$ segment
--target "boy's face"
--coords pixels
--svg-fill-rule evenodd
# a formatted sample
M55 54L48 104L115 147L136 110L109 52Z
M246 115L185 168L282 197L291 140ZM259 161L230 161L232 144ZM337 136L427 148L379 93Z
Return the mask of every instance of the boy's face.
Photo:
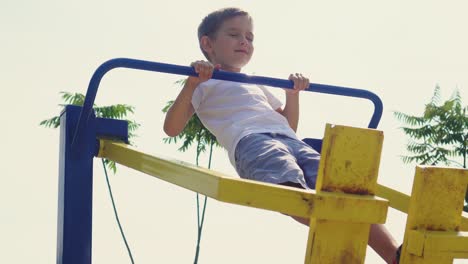
M213 64L220 64L222 69L232 71L239 72L243 66L245 66L250 60L254 50L253 43L253 26L251 20L248 16L242 15L225 20L213 39L206 37L206 43L202 43Z

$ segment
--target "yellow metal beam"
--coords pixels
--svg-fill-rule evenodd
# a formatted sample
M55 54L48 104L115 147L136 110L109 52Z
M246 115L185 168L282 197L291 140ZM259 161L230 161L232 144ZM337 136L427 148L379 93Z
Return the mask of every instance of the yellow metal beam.
M219 180L225 176L213 171L208 172L202 168L197 167L191 164L173 159L160 158L146 154L128 147L128 145L114 141L100 139L100 150L97 156L112 160L118 163L142 172L159 178L163 180L193 191L199 192L211 197L217 197Z
M335 220L344 222L367 223L385 223L387 215L388 205L388 201L380 198L368 195L359 195L339 193L317 192L315 200L315 204L313 217L320 219Z
M172 165L171 172L183 175L199 175L201 170L205 174L205 169L193 166L192 164L172 159L166 159L155 157L134 151L124 145L113 141L101 140L101 156L104 154L102 150L107 144L107 154L114 150L116 146L125 146L125 154L112 153L113 159L119 163L125 162L127 166L154 176L153 173L161 175L161 179L171 182L180 186L209 196L214 198L215 194L209 194L216 189L212 186L217 186L217 179L211 179L204 177L197 178L193 185L188 181L193 181L196 176L192 176L188 179L184 179L181 184L177 184L177 181L172 181L168 178L165 177L164 168ZM392 189L381 184L377 184L376 195L389 201L389 206L404 213L407 213L409 204L410 196ZM460 228L461 231L468 231L468 217L462 217ZM151 168L147 164L143 166L139 159L149 161L155 161L159 168ZM288 197L295 201L297 199L288 195L281 200L290 205L292 201L288 201ZM209 169L209 174L217 175L223 177L228 177ZM132 153L133 158L127 158L127 153ZM116 144L115 146L110 146L109 143ZM301 198L303 194L296 194ZM258 184L258 182L252 182L252 184ZM298 215L304 215L307 213L301 213ZM283 211L290 211L288 210L280 210ZM284 187L283 188L288 189L288 187Z
M383 185L378 184L377 187L377 191L376 193L378 196L388 200L389 202L390 207L391 207L402 212L407 213L409 204L410 196L387 187Z
M307 191L296 188L286 187L241 179L231 178L221 180L217 197L211 197L220 201L264 209L280 212L291 215L307 218L312 217L322 219L346 221L360 223L385 223L388 205L388 201L376 197L347 194ZM356 210L357 207L362 207L362 210Z
M457 232L431 231L411 230L408 235L408 244L406 247L409 253L422 257L432 257L437 256L441 257L462 258L468 259L468 232Z
M346 194L339 194L333 195L325 193L318 194L314 191L295 188L230 177L218 172L195 166L189 163L152 156L133 149L122 143L108 140L100 140L100 150L98 156L112 160L118 163L182 187L208 196L219 201L280 212L286 214L307 218L312 217L323 219L341 219L352 222L363 223L385 223L388 204L386 200L370 197ZM355 211L356 206L364 206L360 213Z

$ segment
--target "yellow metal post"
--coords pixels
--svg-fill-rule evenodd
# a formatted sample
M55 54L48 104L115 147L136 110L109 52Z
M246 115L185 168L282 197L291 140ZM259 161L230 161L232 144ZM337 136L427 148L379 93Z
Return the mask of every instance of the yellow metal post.
M389 201L389 206L404 213L408 213L408 209L410 198L411 197L407 195L380 184L377 185L377 190L376 195L380 197ZM464 216L462 216L460 228L460 231L468 231L468 218Z
M336 193L342 193L360 195L373 199L377 186L377 178L383 139L383 133L376 130L327 125L322 150L322 154L316 187L317 195L328 193L332 196ZM344 263L351 264L364 262L370 227L370 223L356 222L347 222L335 219L311 218L305 264L315 263L326 264ZM363 210L356 205L353 209L356 214L360 213L372 215L373 211Z
M418 166L416 170L410 202L402 252L400 264L444 264L453 263L453 257L467 257L468 248L462 250L459 246L468 245L467 238L458 232L460 228L462 220L462 215L463 203L468 181L468 170L449 168L426 167Z

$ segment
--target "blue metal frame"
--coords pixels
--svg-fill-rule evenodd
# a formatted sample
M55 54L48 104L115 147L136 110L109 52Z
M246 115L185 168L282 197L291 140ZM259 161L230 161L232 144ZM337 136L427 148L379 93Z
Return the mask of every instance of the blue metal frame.
M99 66L92 77L87 91L77 130L74 139L73 146L78 145L81 139L81 135L90 115L95 99L101 79L106 73L115 68L126 68L182 75L191 76L198 76L192 67L175 65L148 61L124 58L116 58L108 61ZM378 96L370 91L352 88L348 88L336 86L312 83L306 91L321 93L339 95L367 99L371 101L374 105L374 112L368 126L370 128L376 128L382 115L383 107L382 102ZM267 77L257 76L250 76L245 74L222 71L216 71L211 78L215 79L232 81L255 84L266 85L274 87L289 88L293 87L292 81Z
M57 228L57 263L77 264L80 263L91 263L92 219L92 171L94 152L90 149L95 119L94 114L91 114L87 126L83 132L83 148L78 152L71 150L71 143L82 107L67 105L61 115L60 124L60 130L59 185L58 225Z
M57 234L57 263L62 264L91 264L92 242L92 206L93 172L93 159L97 154L99 148L97 138L98 137L114 138L128 143L128 125L127 121L100 118L96 118L93 111L83 129L82 140L79 147L72 148L72 141L75 134L80 114L83 108L78 106L67 105L61 114L60 121L60 137L58 215Z
M192 67L183 66L140 60L121 58L117 58L108 61L99 66L91 78L85 99L83 107L67 105L61 116L59 184L57 263L64 264L91 264L92 226L92 176L93 157L97 154L98 148L97 137L108 137L117 138L128 143L128 133L126 121L96 118L92 109L100 82L106 73L115 68L126 68L167 73L190 76L196 76L197 74ZM383 107L382 102L379 97L370 91L358 89L319 84L311 84L306 91L347 96L370 100L374 105L374 111L368 126L370 128L376 128L382 115ZM251 76L239 73L220 71L214 71L212 78L215 79L285 88L293 88L293 83L289 80L280 79L258 76ZM305 139L304 141L320 152L321 146L321 139Z

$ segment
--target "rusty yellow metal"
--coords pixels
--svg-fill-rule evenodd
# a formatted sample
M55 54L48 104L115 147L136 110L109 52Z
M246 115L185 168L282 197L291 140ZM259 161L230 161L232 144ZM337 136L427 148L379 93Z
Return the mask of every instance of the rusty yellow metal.
M463 216L462 217L460 228L460 231L468 231L468 218Z
M423 256L424 250L425 234L424 230L423 232L415 230L410 230L408 234L408 237L407 242L405 247L408 253L410 253L417 256Z
M389 202L389 206L404 213L408 213L409 202L410 200L410 196L392 189L383 185L379 184L377 186L377 196L388 200ZM460 231L468 231L468 218L463 216L462 216L460 228Z
M413 186L409 207L403 247L400 264L440 264L453 263L454 254L448 254L448 252L440 251L442 248L441 238L434 238L434 233L425 233L428 231L437 231L441 234L451 235L460 230L462 215L463 203L468 181L468 170L451 168L442 168L422 166L417 166ZM450 239L445 239L445 242L452 243Z
M348 193L371 195L375 194L377 185L376 178L379 166L383 139L383 132L376 130L334 125L327 124L322 149L322 155L319 168L319 174L316 187L317 190L334 192L333 191Z
M385 223L387 215L388 205L388 201L377 197L339 193L321 192L317 192L314 202L314 208L312 216L321 219L335 220L344 222L367 223Z
M436 256L458 258L468 258L468 232L455 232L433 231L410 230L408 237L408 244L406 248L409 253L419 256L431 257Z
M327 193L319 194L313 191L253 181L230 177L218 172L195 166L189 163L152 156L133 149L125 144L108 140L100 140L100 150L98 156L112 160L118 163L190 190L203 194L220 201L269 210L306 218L313 217L318 217L322 219L342 219L348 221L360 223L384 223L388 206L388 201L377 198L340 194L333 196ZM356 213L355 206L364 206L366 214Z
M126 166L179 186L205 195L214 199L237 204L272 210L298 216L305 217L312 213L313 205L314 194L316 193L296 188L268 184L264 183L229 177L221 173L196 166L192 164L172 159L163 158L149 155L133 149L125 144L107 140L101 140L102 151L100 153L100 157L104 157Z
M364 263L364 261L369 233L369 224L352 223L319 219L312 219L310 226L306 259L305 263L310 264L320 263L327 264L345 263L347 264Z
M427 231L425 235L426 236L426 240L424 244L424 254L427 256L439 255L444 256L449 256L455 258L459 258L468 259L468 232L449 232Z
M327 124L322 149L322 155L319 168L316 189L318 194L329 193L332 197L336 193L343 193L367 196L373 198L377 188L377 178L384 133L376 130L338 126ZM311 218L305 264L320 263L348 263L352 264L364 262L370 228L370 223L351 223L338 220L318 219ZM355 213L374 214L361 207L354 207Z
M156 157L135 150L122 143L108 140L100 140L100 147L98 156L106 158L190 190L204 194L220 201L280 212L286 214L310 219L310 227L305 264L320 263L363 263L365 256L371 223L385 223L388 205L408 214L401 264L439 264L452 263L453 258L468 258L468 235L459 230L468 230L468 219L462 216L463 199L468 183L468 170L449 168L417 167L412 193L412 197L376 183L384 134L377 130L327 125L323 145L316 188L317 192L230 177L218 172L173 159ZM375 197L375 193L389 201Z
M301 217L307 217L313 213L314 208L315 192L308 191L297 188L269 184L256 181L247 180L239 178L232 178L226 177L219 180L219 184L217 187L217 196L209 196L212 198L221 201L241 205L263 209L275 211L290 215ZM197 192L204 194L201 189Z
M401 211L408 211L410 197L387 187L373 183L374 179L367 177L368 181L358 181L361 185L345 180L345 184L340 183L340 177L352 177L359 173L376 175L378 170L378 162L371 157L379 157L379 153L368 155L359 154L370 150L358 146L377 146L363 142L362 137L357 137L361 142L353 144L344 140L353 141L356 133L355 129L339 126L328 126L324 146L330 148L323 157L318 181L320 186L317 192L230 177L218 172L198 167L191 164L173 159L161 158L142 153L129 147L125 144L101 139L99 155L187 189L201 193L220 201L280 212L310 219L310 230L305 263L346 263L363 263L369 231L369 223L385 223L388 204ZM453 231L449 232L431 231L412 229L405 236L404 254L408 257L400 263L451 263L452 258L468 258L466 233ZM441 195L447 201L452 200L454 194L463 195L462 189L468 184L466 170L461 170L461 175L455 180L449 177L447 192L453 196L445 196L445 192L433 189L444 184L429 181L424 177L415 183L423 181L426 187L413 187L413 193L423 193L428 188L437 195L429 194L438 201ZM453 213L439 212L440 219L435 216L424 215L419 217L423 219L436 218L439 222L447 218L454 220L448 225L457 226L459 230L466 230L468 221L459 214ZM423 210L433 209L434 205L429 202L426 197L420 194L419 203L423 203ZM437 169L439 175L458 174L460 170L446 169L443 173ZM370 137L382 137L378 131L365 130L361 133L369 133ZM436 174L425 167L426 171L422 173L420 168L416 169L419 174ZM346 146L354 149L353 154L340 149ZM384 200L364 193L376 193L390 202ZM361 159L368 159L371 164L365 165ZM331 180L324 179L330 171ZM357 169L353 169L353 164L359 164ZM341 155L352 155L349 159ZM341 143L336 145L329 140ZM359 194L350 194L351 190Z

